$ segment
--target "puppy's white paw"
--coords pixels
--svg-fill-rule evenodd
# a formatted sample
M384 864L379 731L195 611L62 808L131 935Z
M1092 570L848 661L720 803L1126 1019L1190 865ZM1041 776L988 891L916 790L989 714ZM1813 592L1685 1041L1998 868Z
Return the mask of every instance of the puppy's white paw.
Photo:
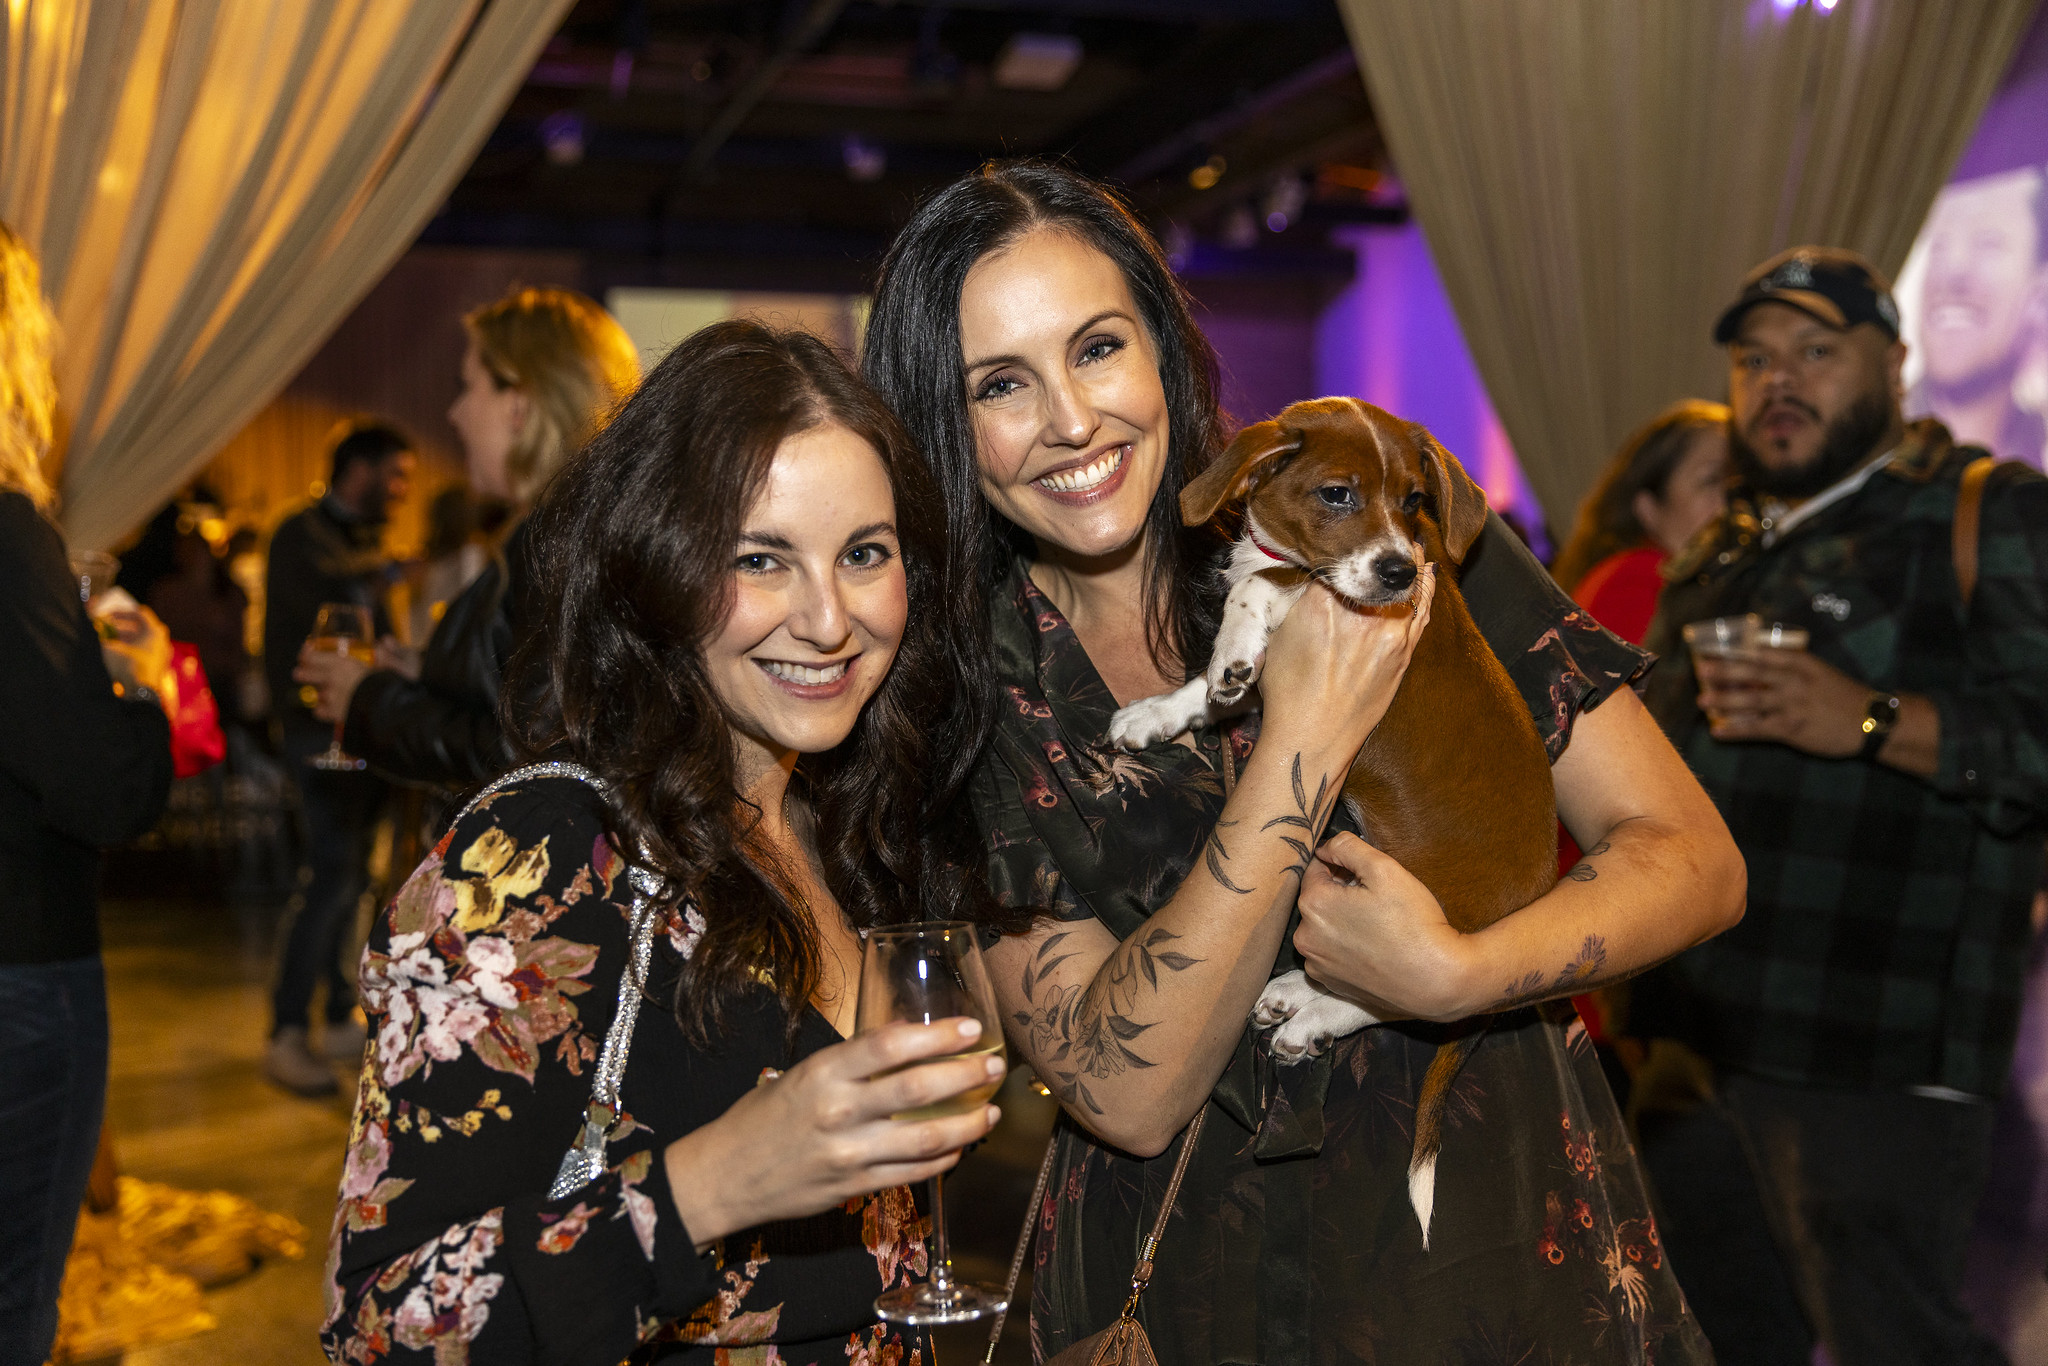
M1252 1020L1256 1027L1267 1028L1279 1024L1293 1016L1305 1005L1324 994L1309 982L1303 971L1297 969L1270 980L1260 995L1252 1013Z
M1269 630L1256 603L1239 604L1234 600L1226 609L1223 622L1204 675L1209 703L1216 706L1231 706L1242 700L1261 672L1265 656Z
M1111 720L1108 735L1112 744L1126 750L1137 751L1176 736L1192 728L1204 713L1191 714L1177 692L1140 700L1116 712Z
M1375 1018L1358 1006L1319 991L1315 999L1305 1004L1275 1030L1270 1045L1274 1057L1282 1063L1297 1063L1322 1053L1338 1038L1376 1022Z
M1205 673L1208 701L1214 707L1230 707L1241 701L1258 675L1264 658L1226 660L1219 654L1211 663Z

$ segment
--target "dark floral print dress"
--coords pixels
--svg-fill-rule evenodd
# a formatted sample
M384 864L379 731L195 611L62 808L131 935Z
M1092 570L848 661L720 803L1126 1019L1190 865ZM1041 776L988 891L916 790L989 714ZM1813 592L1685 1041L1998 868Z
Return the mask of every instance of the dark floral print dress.
M736 1016L721 1048L693 1048L666 1008L643 1002L619 1092L628 1130L609 1145L607 1174L560 1201L546 1198L561 1159L576 1137L629 952L630 888L594 789L570 777L518 780L457 822L381 916L363 955L360 989L372 1025L329 1252L325 1351L337 1362L611 1363L655 1360L723 1366L925 1366L928 1348L877 1322L871 1304L881 1290L926 1272L925 1223L906 1188L896 1188L815 1217L735 1234L700 1256L672 1201L662 1154L668 1142L717 1117L772 1069L839 1041L829 1022L807 1009L792 1057L780 1005L768 990ZM657 933L652 988L692 949L703 922L690 909Z
M1562 1002L1498 1015L1453 1087L1439 1160L1430 1250L1424 1251L1406 1185L1415 1099L1440 1034L1428 1024L1377 1026L1345 1038L1314 1063L1280 1067L1249 1028L1220 1084L1140 1313L1161 1362L1282 1366L1548 1366L1712 1361L1660 1246L1639 1166L1587 1035ZM1222 742L1248 756L1256 720L1188 747L1168 741L1133 756L1108 749L1104 734L1116 705L1066 622L1018 564L998 593L993 616L1006 713L974 793L999 897L1070 920L1094 916L1121 939L1130 936L1192 870L1224 800L1218 762ZM1155 1215L1180 1147L1143 1161L1101 1144L1063 1115L1035 1252L1032 1342L1041 1359L1110 1324L1127 1295L1139 1243ZM1460 574L1472 614L1530 706L1554 761L1568 743L1573 719L1640 675L1648 660L1578 610L1495 518ZM1141 1040L1122 1051L1107 1039L1070 1080L1079 1083L1143 1062ZM1158 975L1177 970L1170 943L1147 945L1138 967ZM1026 1032L1060 1003L1033 1001L1013 1027ZM1296 966L1290 944L1274 971Z

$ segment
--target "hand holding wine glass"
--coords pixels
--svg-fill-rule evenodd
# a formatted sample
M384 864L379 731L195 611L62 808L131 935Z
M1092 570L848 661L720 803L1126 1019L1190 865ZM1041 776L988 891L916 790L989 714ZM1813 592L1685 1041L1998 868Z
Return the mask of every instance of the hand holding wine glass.
M893 1116L941 1106L966 1093L990 1094L1001 1081L1001 1064L977 1050L982 1029L978 1020L953 1018L926 1024L896 1023L820 1050L745 1094L718 1118L669 1144L662 1154L677 1211L700 1251L727 1235L766 1223L810 1216L881 1189L922 1181L955 1164L963 1147L983 1137L1000 1116L996 1106L984 1104L938 1119L903 1121Z
M983 1029L957 1056L1004 1060L1003 1036L975 927L961 922L931 922L923 924L875 928L867 932L857 1013L857 1036L865 1036L899 1022L928 1023L951 1016L979 1020ZM942 1174L931 1176L931 1279L925 1284L889 1289L875 1301L876 1312L885 1320L920 1325L969 1321L1007 1310L1007 1296L995 1287L953 1280L944 1214ZM895 1114L896 1120L927 1119L966 1113L986 1104L1000 1086L1003 1070L991 1067L985 1085Z
M369 610L357 604L327 603L320 606L306 649L316 654L339 654L348 656L367 666L374 664L376 640ZM341 742L343 723L337 719L329 749L306 760L310 766L325 771L360 771L367 766L365 761L344 752Z

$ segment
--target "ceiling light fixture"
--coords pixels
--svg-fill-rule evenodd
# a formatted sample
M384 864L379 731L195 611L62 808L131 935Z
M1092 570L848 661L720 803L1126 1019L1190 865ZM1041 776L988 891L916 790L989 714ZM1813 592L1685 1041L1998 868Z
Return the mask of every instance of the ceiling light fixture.
M1083 59L1082 41L1074 35L1056 34L1014 33L998 54L992 73L993 84L1002 89L1047 92L1059 90L1067 83Z

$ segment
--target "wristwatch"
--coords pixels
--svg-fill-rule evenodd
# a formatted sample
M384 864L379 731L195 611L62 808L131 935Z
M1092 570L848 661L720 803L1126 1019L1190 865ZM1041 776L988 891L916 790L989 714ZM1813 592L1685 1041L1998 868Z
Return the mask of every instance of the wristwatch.
M1902 708L1899 695L1873 692L1866 708L1866 714L1860 725L1865 737L1860 756L1867 760L1874 760L1897 723Z

